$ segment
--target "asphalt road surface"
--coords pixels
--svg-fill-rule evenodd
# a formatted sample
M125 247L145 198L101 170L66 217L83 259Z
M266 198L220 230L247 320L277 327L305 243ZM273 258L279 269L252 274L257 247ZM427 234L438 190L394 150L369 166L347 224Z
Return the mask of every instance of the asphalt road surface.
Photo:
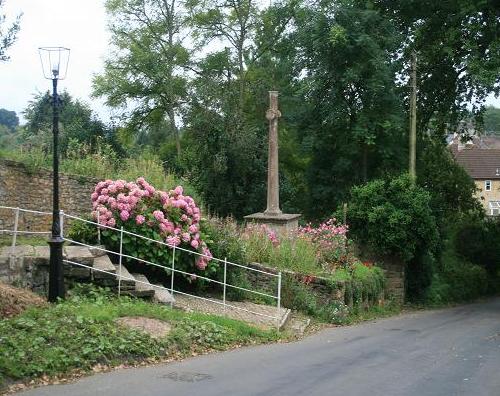
M182 362L159 365L153 367L119 370L82 379L73 384L49 386L27 391L23 395L77 396L168 395L178 396L249 395L302 395L358 395L411 396L444 395L500 396L500 297L490 301L441 310L413 313L350 327L330 328L296 343L258 346L189 359Z

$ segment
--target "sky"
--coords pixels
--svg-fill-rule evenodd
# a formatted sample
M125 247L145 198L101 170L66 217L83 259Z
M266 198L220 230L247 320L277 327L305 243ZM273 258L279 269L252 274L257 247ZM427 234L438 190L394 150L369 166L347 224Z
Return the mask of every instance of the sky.
M7 15L7 20L11 21L22 11L21 28L16 43L7 51L11 61L0 63L0 108L17 111L19 117L36 92L44 92L51 89L51 82L43 77L38 47L45 46L63 46L72 49L66 79L59 82L60 91L67 89L72 96L89 104L104 121L109 121L110 110L105 107L102 100L90 98L92 75L103 70L103 62L108 48L109 36L106 26L106 18L103 0L4 0L4 5L0 12Z
M38 50L39 46L63 46L71 49L71 55L66 79L58 83L61 90L67 89L72 96L86 102L106 122L110 120L112 111L104 105L103 100L90 97L92 76L103 70L103 62L107 52L110 36L106 28L107 24L103 0L4 0L4 5L0 12L7 15L7 22L12 20L22 11L21 29L16 42L9 50L10 62L0 62L0 108L15 111L22 120L22 112L36 92L44 92L51 88L51 82L43 77ZM500 108L500 100L490 96L486 103Z

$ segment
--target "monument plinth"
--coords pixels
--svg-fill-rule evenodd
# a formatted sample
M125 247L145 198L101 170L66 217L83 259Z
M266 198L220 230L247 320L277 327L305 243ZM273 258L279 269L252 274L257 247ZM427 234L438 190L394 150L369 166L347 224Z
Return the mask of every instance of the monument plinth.
M264 224L279 233L292 231L298 229L298 220L302 214L283 214L279 206L279 174L278 151L278 120L282 113L278 109L278 91L269 91L269 96L270 106L266 113L266 118L269 122L269 134L268 138L269 142L268 155L267 206L266 211L244 216L247 221Z

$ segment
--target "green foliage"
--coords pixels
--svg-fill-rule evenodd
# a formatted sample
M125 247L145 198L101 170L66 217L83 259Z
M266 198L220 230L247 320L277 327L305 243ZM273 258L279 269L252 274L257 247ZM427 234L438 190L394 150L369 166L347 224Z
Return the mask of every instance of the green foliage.
M97 227L93 224L88 223L83 221L73 220L70 225L68 232L68 237L73 240L79 242L91 245L97 244L98 238ZM93 221L93 219L89 216L83 219Z
M0 321L0 340L2 347L0 358L0 387L3 380L9 379L13 380L34 378L44 375L64 374L74 369L88 370L96 364L116 365L121 363L138 361L147 358L164 358L170 356L185 356L194 351L221 350L237 345L275 340L277 336L274 331L263 331L234 320L199 314L188 314L161 306L134 299L111 297L108 291L86 286L73 291L67 301L44 308L31 309L16 317ZM117 325L114 320L122 316L138 316L154 318L166 321L172 325L172 332L165 338L155 339L144 333Z
M487 106L484 111L483 115L484 125L484 130L485 134L490 135L500 135L500 108L492 106Z
M461 225L457 231L455 236L454 245L455 251L465 260L469 262L480 266L485 269L489 276L493 279L500 277L500 252L498 248L500 241L500 222L496 219L480 220L476 219Z
M61 103L59 107L60 119L59 130L60 128L59 149L63 159L66 155L68 149L75 149L79 143L84 145L84 150L89 151L93 153L99 150L99 145L102 145L104 139L108 137L108 131L106 127L97 117L88 105L72 97L67 91L60 94ZM52 98L49 92L35 95L32 101L30 101L24 112L24 116L27 121L24 130L25 143L23 144L25 148L37 147L47 153L51 151L52 147Z
M221 259L225 258L229 261L241 265L245 265L246 261L246 256L245 247L240 238L240 232L237 223L231 218L224 219L213 217L204 223L205 230L205 234L210 242L209 248L214 256ZM242 268L228 264L227 267L227 276L226 280L228 285L249 289L252 289L247 277L248 271ZM256 295L234 288L228 287L226 291L226 295L228 299L235 301L250 299ZM223 265L220 265L216 277L217 281L223 281L224 269Z
M0 125L2 125L6 127L12 132L19 126L19 119L15 111L10 111L3 108L0 108Z
M385 277L382 269L378 267L368 267L360 263L353 264L352 275L352 286L354 301L355 304L364 301L377 302L385 288Z
M390 254L399 256L406 261L412 260L421 249L434 251L438 245L439 237L434 215L430 206L431 198L430 194L421 187L413 185L408 174L390 179L378 179L352 189L349 203L347 216L351 234L358 240L360 244L365 244L375 252L382 255Z
M317 248L310 240L293 236L279 236L279 244L274 245L266 233L257 227L246 230L242 236L241 243L244 245L247 262L258 262L276 268L283 270L289 270L305 274L319 274L324 272L319 262L317 252Z
M483 210L481 205L475 195L477 189L475 183L462 167L455 162L450 151L440 143L426 140L421 143L425 147L418 161L417 182L430 193L431 197L430 205L440 230L444 229L451 219L456 219L464 215L472 215L481 216Z
M283 306L292 309L303 312L306 314L313 316L317 314L318 306L315 295L307 287L307 286L288 275L284 275L282 281L281 302Z
M16 20L11 25L7 27L3 26L6 20L6 16L0 13L0 62L4 62L10 59L6 53L7 49L13 45L17 37L20 27L20 21L22 14L17 16ZM0 0L0 11L2 7L4 0Z
M443 261L442 268L433 275L432 281L425 293L425 302L432 305L437 305L467 301L473 300L485 295L485 291L488 287L488 275L485 270L481 267L462 260L451 253Z
M350 269L337 269L329 278L329 283L328 287L333 295L338 287L343 287L345 291L345 301L334 300L325 302L323 297L315 292L312 287L287 274L283 276L281 297L283 306L299 311L325 322L339 324L347 324L352 322L359 313L367 309L367 306L378 304L379 298L383 295L385 284L385 278L382 270L377 267L368 267L358 262Z
M432 121L437 125L435 132L440 138L451 125L456 125L465 114L470 113L471 104L474 113L478 113L490 91L498 94L500 87L500 59L498 52L500 41L497 28L500 21L498 3L490 1L472 1L465 0L447 1L395 0L376 0L375 7L396 26L403 39L399 45L402 57L401 72L408 73L410 53L417 50L418 64L418 85L419 89L418 110L419 130L424 131Z
M311 163L307 173L308 192L311 199L303 209L308 217L326 216L345 199L352 185L384 174L388 169L398 172L402 166L402 157L406 149L402 139L402 112L397 94L395 74L397 70L390 56L397 48L399 37L390 22L385 19L372 7L356 2L322 2L311 4L304 3L294 20L298 28L288 38L297 48L295 73L305 76L299 80L301 92L305 96L301 106L307 106L306 112L300 125L303 144L310 146Z
M94 95L104 97L109 106L122 111L122 118L126 123L124 129L134 143L148 142L155 147L159 142L174 139L177 145L177 156L180 153L179 131L176 118L180 116L181 107L187 96L187 77L182 71L190 65L190 54L183 45L185 17L180 4L173 1L141 0L125 0L121 1L107 0L106 4L113 51L105 62L104 72L93 79Z
M135 180L139 177L143 177L161 189L168 190L178 185L183 185L184 191L196 200L201 203L198 193L188 181L164 170L158 156L147 150L133 157L119 159L109 144L103 142L97 147L95 152L90 152L88 144L82 143L72 142L67 152L68 156L60 161L60 172L100 179L114 179ZM52 169L52 157L39 147L33 147L28 150L19 151L15 150L0 151L0 158L6 158L23 163L29 171L33 173L42 168Z

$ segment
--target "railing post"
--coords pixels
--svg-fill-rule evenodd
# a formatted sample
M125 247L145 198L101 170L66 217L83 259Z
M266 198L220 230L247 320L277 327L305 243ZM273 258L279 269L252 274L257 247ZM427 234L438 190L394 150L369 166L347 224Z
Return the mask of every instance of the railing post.
M101 239L100 222L100 213L101 212L97 211L97 223L98 223L97 227L98 243L100 246L101 244Z
M61 209L59 213L60 219L60 236L63 240L64 238L64 211L62 210Z
M8 272L9 283L13 282L12 281L11 276L12 272L10 272L14 270L15 259L16 261L15 256L16 252L15 251L16 247L17 235L17 230L19 226L19 208L16 208L16 214L14 218L14 231L12 235L12 245L10 249L9 260L9 274Z
M277 300L277 329L280 330L281 314L281 291L282 275L281 271L279 271L278 276L278 281Z
M175 263L175 257L176 247L174 244L172 252L172 258L171 277L171 286L170 290L171 296L172 297L170 305L171 305L171 308L173 308L174 288L174 283Z
M223 300L224 314L226 314L226 293L227 275L227 259L225 256L224 263L224 269L223 288Z
M19 219L20 207L16 208L14 224L13 237L11 250L11 254L15 254L15 249L17 237L18 225Z
M122 257L123 243L123 225L120 230L120 238L119 257L119 269L118 288L118 294L120 297L121 293L121 289L122 271L122 261L123 255Z

